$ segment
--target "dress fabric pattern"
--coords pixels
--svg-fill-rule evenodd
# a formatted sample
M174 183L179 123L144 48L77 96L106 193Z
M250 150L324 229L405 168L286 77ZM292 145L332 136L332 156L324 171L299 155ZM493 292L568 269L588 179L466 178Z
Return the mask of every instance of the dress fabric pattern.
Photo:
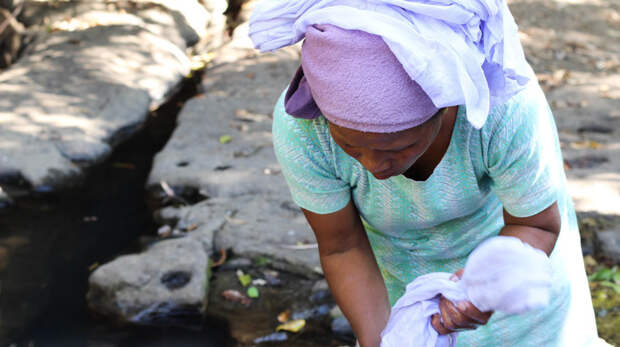
M561 216L562 230L550 258L553 269L551 302L546 308L519 315L494 314L487 325L459 334L457 346L592 346L599 343L581 252L578 229L574 209L567 190L562 158L555 123L542 91L536 82L532 82L521 92L491 111L483 127L478 130L467 121L465 107L460 105L449 148L427 181L414 181L401 175L378 181L354 159L346 154L331 138L327 121L323 116L312 120L295 118L285 113L282 94L274 110L273 134L274 148L293 199L300 207L319 214L333 213L345 207L352 199L359 212L386 286L391 305L403 294L407 284L419 276L433 272L453 272L463 267L468 255L480 242L498 234L503 224L502 208L518 218L537 214L557 201Z

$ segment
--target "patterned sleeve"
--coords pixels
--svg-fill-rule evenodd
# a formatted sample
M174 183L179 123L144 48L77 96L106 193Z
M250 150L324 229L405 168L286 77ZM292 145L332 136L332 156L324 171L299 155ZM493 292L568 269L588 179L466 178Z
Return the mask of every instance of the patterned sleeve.
M555 124L549 107L540 87L534 84L505 104L495 109L490 116L491 123L489 127L491 133L488 137L488 144L486 161L488 173L492 181L492 188L499 198L507 212L516 217L528 217L536 214L547 208L557 200L564 183L563 163Z
M274 110L272 131L275 154L280 164L294 202L300 207L315 213L322 214L337 212L346 206L350 200L350 186L336 176L334 158L330 146L329 135L323 119L309 120L294 118L286 113L283 102L284 93L278 101Z

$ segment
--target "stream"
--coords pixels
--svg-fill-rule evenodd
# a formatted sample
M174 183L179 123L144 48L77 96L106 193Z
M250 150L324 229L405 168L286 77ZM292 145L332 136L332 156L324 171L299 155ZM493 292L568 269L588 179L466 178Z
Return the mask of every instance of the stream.
M154 156L165 144L174 129L176 117L184 101L194 96L201 76L198 74L186 82L174 98L151 113L145 127L128 141L117 148L105 162L90 169L79 188L56 193L47 187L39 187L37 192L26 192L10 206L0 210L0 325L12 333L7 336L0 335L0 344L13 347L30 346L222 346L234 345L234 341L227 333L226 323L212 319L206 319L203 329L196 331L181 329L141 327L116 327L90 316L87 310L85 297L88 287L89 267L106 262L121 254L138 252L141 236L154 234L156 229L146 197L144 186Z

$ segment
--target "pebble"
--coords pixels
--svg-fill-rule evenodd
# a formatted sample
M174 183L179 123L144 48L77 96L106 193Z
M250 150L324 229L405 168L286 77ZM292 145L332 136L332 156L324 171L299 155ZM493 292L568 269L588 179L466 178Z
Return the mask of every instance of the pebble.
M165 238L169 237L170 236L172 232L172 228L168 225L163 225L158 229L157 233L160 237Z
M620 228L616 228L616 229L600 231L596 232L597 237L601 245L602 250L605 255L613 259L615 263L620 263Z
M354 338L354 333L348 321L344 316L336 317L332 322L331 327L333 333L338 336L345 339L349 339Z
M222 270L234 270L240 268L245 268L250 267L253 265L252 260L251 260L247 258L236 258L228 261L223 264L220 268Z
M277 332L268 335L257 338L253 341L255 344L259 344L265 342L277 342L286 341L288 337L288 335L284 332Z

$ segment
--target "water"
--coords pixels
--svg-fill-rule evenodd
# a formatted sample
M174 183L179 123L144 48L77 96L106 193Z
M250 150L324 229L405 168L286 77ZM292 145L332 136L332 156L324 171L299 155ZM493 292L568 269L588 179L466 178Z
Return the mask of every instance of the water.
M9 335L0 333L0 346L9 343L20 346L229 346L234 342L228 335L225 323L207 319L203 330L197 331L179 329L111 327L109 323L90 316L85 301L90 266L97 263L102 264L121 254L139 251L139 235L154 233L155 227L147 201L144 184L151 168L153 156L162 148L173 130L177 113L185 100L196 94L196 83L201 77L197 74L192 81L188 81L176 97L151 114L145 128L130 140L119 147L107 161L91 169L79 188L58 193L45 191L18 198L10 209L0 211L0 325L3 331L14 331Z

